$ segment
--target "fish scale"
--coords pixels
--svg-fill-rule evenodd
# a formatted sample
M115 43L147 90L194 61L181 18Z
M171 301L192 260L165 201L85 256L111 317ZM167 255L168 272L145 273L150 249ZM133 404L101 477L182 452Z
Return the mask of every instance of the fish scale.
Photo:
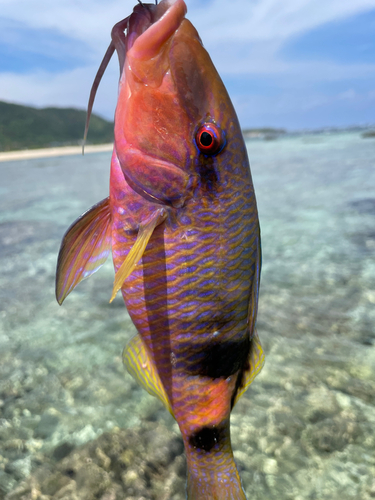
M148 285L147 303L144 299L144 264L140 263L123 285L122 292L132 318L146 345L150 345L153 337L158 339L159 349L154 349L151 355L155 360L164 387L171 386L167 392L174 413L183 432L186 450L190 448L189 462L199 461L201 469L203 460L208 475L211 468L222 469L229 478L234 474L232 453L230 445L229 424L230 401L233 394L238 373L234 373L226 397L225 411L219 414L219 420L213 419L214 405L205 402L208 419L211 425L221 425L225 422L226 438L215 454L215 461L205 455L194 458L194 450L189 444L189 439L196 429L206 424L201 414L197 416L191 411L198 403L207 386L212 392L212 380L208 377L200 377L200 381L189 375L189 366L194 364L193 353L201 353L204 346L212 341L212 332L207 331L207 326L202 319L202 315L212 322L222 317L222 307L227 313L235 311L237 319L222 326L220 333L220 341L225 342L241 339L247 335L247 314L249 290L255 269L256 244L253 227L257 220L257 215L243 189L233 198L233 183L229 182L221 191L220 205L213 208L219 213L223 237L218 237L215 219L207 216L207 200L187 204L185 210L194 230L194 252L187 257L180 225L172 231L166 220L162 238L151 238L143 260L168 248L168 269L156 269L150 260L148 274L152 274L154 280ZM170 357L172 352L178 354L178 365L186 369L171 370ZM195 272L175 272L182 262L188 267L193 266ZM125 254L123 250L119 259L114 259L115 267L120 267ZM146 320L151 311L162 316L151 321ZM186 291L190 286L194 287L193 297L186 297ZM244 228L240 223L245 216L250 223ZM131 237L124 247L131 247L135 240ZM185 346L180 337L189 337L189 344ZM158 281L159 276L166 282L164 288ZM212 277L216 279L218 291L212 283ZM165 353L162 339L167 336ZM137 306L135 310L132 301L136 298ZM247 191L253 192L250 181ZM168 324L168 332L165 331L165 319ZM211 313L217 309L217 318ZM175 383L168 384L170 376ZM214 296L207 300L212 291ZM245 164L242 169L248 173ZM233 271L238 271L237 275L233 276ZM205 260L199 258L203 253ZM236 177L232 177L236 186ZM167 299L164 295L167 287ZM225 196L226 189L230 195ZM218 406L223 407L222 400ZM189 394L188 402L185 394Z
M116 274L111 301L120 289L132 320L139 334L132 339L124 351L123 358L128 371L150 393L160 398L175 418L182 433L188 465L187 495L189 500L245 500L244 494L234 460L230 439L230 413L234 405L262 368L264 356L255 328L260 272L260 236L257 209L246 149L236 115L227 93L194 27L185 19L186 7L183 0L162 0L159 5L138 5L130 16L119 23L112 30L112 41L96 77L90 97L88 119L97 86L112 54L116 50L119 56L121 76L115 119L115 144L111 162L110 195L77 220L65 234L59 254L56 285L56 297L60 304L80 281L94 273L103 263L111 250Z

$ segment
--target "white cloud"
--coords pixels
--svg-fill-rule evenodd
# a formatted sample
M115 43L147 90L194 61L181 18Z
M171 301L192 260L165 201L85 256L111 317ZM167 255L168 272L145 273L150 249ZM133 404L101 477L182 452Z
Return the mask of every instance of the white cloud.
M295 35L326 23L342 19L375 8L375 0L252 0L230 0L214 0L208 3L203 0L190 2L186 0L188 8L188 17L198 29L206 45L220 43L224 45L229 40L252 42L258 41L274 43L280 43ZM103 50L110 38L110 31L114 23L131 13L136 0L108 0L104 2L97 0L57 0L47 3L43 0L1 0L1 17L24 23L32 28L53 29L68 36L81 40L98 49Z
M339 99L344 100L350 100L352 101L358 98L358 93L353 89L349 89L345 91L340 93L338 96Z
M230 4L225 0L216 0L207 7L201 2L200 13L198 17L198 9L191 13L194 18L196 26L204 35L204 40L210 43L214 41L223 43L227 40L246 41L268 41L280 43L295 35L312 29L323 24L343 19L366 11L375 8L375 0L282 0L257 0L253 1L243 0L231 0Z
M57 0L53 2L46 2L42 0L1 0L1 17L23 23L27 26L34 29L51 29L66 36L82 41L98 51L103 52L109 44L111 29L116 22L130 13L134 5L134 0L109 0L105 2L82 0Z
M306 82L310 81L311 83L322 82L332 82L349 79L356 80L375 77L375 64L365 63L350 63L344 64L328 61L311 61L307 60L289 61L278 58L277 54L268 53L266 58L264 54L256 54L243 52L230 58L228 54L224 61L219 52L213 51L211 56L219 72L224 75L245 75L249 76L260 75L268 75L288 80L293 86L293 81Z
M0 99L12 102L39 107L52 106L86 108L91 87L97 68L92 66L59 73L38 72L29 74L0 73ZM103 77L94 106L94 112L102 115L109 119L113 118L117 97L118 74L117 61L108 68L108 73Z
M267 76L275 79L280 88L279 98L265 100L263 104L271 109L292 107L294 89L329 82L337 82L353 78L370 80L375 78L375 66L370 64L337 64L320 61L287 61L280 56L280 50L288 40L323 24L341 20L375 8L375 0L230 0L186 0L189 18L197 28L220 73L225 77L252 79L256 76ZM110 32L113 24L129 14L137 0L57 0L47 3L43 0L0 0L0 17L7 19L7 23L20 23L26 28L41 30L51 30L87 44L87 64L79 69L57 73L40 72L27 74L0 73L0 99L40 106L51 105L85 107L93 78L110 40ZM113 116L117 93L118 69L116 60L110 67L100 86L94 110L108 117ZM316 99L325 100L324 96L319 95ZM41 48L40 52L45 53L47 48ZM70 49L73 56L74 44Z

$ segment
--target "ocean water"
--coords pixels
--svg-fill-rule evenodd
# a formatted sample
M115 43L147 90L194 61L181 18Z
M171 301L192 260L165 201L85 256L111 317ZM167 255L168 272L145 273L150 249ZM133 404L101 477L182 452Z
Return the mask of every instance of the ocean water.
M371 500L375 495L375 286L375 141L353 133L289 136L272 141L251 140L247 142L261 223L263 255L258 330L266 355L266 366L232 413L232 437L235 456L247 495L253 500L352 499ZM22 498L9 493L47 462L51 470L65 456L108 431L117 433L119 429L141 429L148 421L167 427L170 435L178 434L177 425L158 401L141 390L122 367L121 355L123 347L135 332L120 295L109 305L114 274L111 260L95 275L78 286L60 308L54 298L54 276L60 241L66 229L81 213L108 195L110 153L100 153L83 156L61 157L0 163L0 497ZM182 490L167 498L185 498Z

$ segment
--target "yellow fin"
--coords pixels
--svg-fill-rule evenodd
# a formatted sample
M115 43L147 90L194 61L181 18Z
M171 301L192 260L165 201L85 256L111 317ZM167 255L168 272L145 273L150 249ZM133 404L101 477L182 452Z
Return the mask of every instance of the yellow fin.
M137 239L115 276L114 284L110 303L114 300L115 296L122 286L126 278L130 275L141 258L156 226L163 222L167 216L167 213L165 209L158 209L145 223L141 223L139 229Z
M258 227L256 254L255 263L255 270L249 303L247 323L248 322L249 333L251 340L250 349L248 357L248 367L242 375L241 384L236 393L233 405L234 406L250 385L261 370L265 361L265 356L260 341L259 337L255 328L256 324L259 292L259 287L261 267L261 255L260 232Z
M243 375L242 385L239 388L235 397L233 407L239 399L246 391L255 378L261 370L264 364L265 358L263 350L257 333L255 329L251 342L250 350L248 359L249 363L249 367Z
M260 230L258 227L257 242L255 264L255 271L252 286L249 304L248 313L248 317L247 321L249 325L249 331L251 337L252 335L256 324L258 305L259 292L259 288L261 268L261 249L260 234Z
M123 361L129 374L150 394L157 397L163 403L173 416L173 412L167 395L165 391L155 366L139 334L132 338L128 345L125 348L123 352Z

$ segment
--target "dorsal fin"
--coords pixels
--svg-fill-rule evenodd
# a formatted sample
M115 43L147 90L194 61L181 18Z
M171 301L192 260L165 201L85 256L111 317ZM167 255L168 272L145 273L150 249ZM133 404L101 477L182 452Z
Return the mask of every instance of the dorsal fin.
M56 274L56 297L60 306L68 294L76 287L78 283L87 278L97 271L105 262L111 250L111 215L109 198L106 198L87 211L72 224L64 235L61 245L58 258Z
M257 316L259 289L261 266L261 256L260 231L258 228L256 247L255 269L250 296L247 321L250 338L250 348L245 370L240 376L240 385L238 388L233 401L233 406L246 391L255 378L259 373L264 365L265 359L264 353L257 333L255 328Z
M259 290L261 267L261 249L260 234L260 230L258 227L258 233L256 237L257 240L256 245L255 270L254 275L250 297L248 311L248 315L247 322L249 327L250 337L255 329L257 314L258 306Z

